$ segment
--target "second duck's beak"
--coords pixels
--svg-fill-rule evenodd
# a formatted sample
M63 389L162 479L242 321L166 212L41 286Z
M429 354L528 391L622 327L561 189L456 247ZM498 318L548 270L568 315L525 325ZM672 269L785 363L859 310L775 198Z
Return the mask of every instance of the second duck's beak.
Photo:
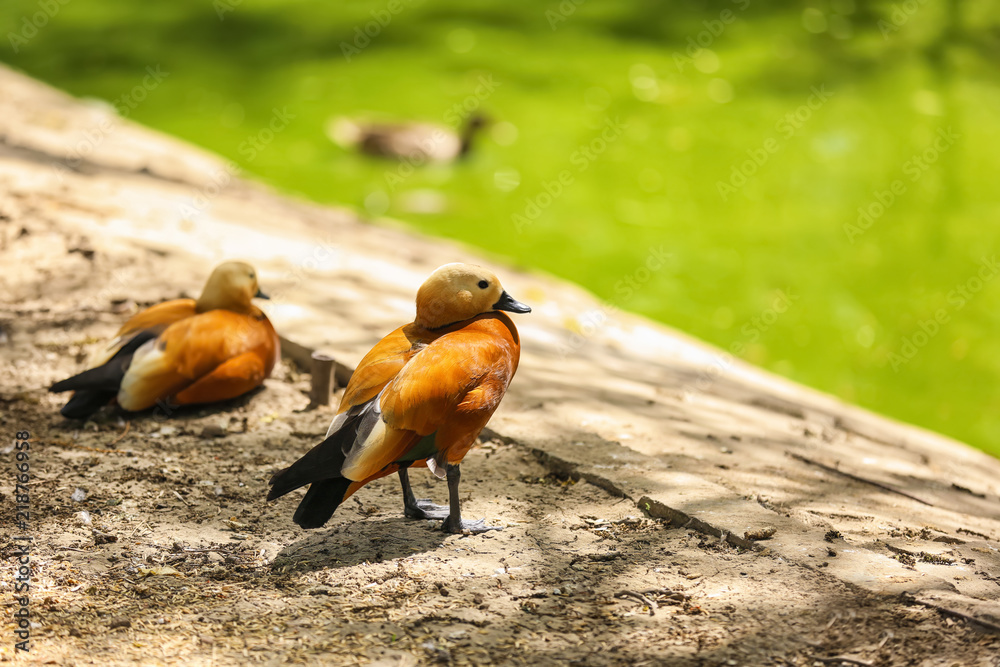
M254 298L258 298L265 299L269 300L271 298L266 294L259 288L254 296Z
M527 313L531 312L531 308L528 306L515 300L505 291L503 291L499 300L491 307L495 310L499 310L517 313Z

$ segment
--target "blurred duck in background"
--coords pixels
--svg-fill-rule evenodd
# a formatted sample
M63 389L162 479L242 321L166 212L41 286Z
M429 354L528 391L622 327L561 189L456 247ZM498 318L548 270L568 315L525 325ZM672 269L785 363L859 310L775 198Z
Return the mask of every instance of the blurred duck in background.
M488 123L486 116L479 114L471 115L459 133L446 127L428 123L411 122L397 123L379 123L341 117L331 118L326 125L326 134L335 143L343 148L357 150L369 155L397 159L406 159L419 163L448 163L462 159L470 152L474 138Z

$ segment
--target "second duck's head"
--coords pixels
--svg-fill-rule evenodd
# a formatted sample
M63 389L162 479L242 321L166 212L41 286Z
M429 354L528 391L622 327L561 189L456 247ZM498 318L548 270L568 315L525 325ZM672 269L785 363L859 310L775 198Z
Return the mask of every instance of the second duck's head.
M445 264L435 270L419 289L416 298L416 324L428 329L435 329L470 319L483 313L501 310L517 313L527 313L531 310L527 305L517 302L505 291L496 276L489 270L475 265L459 263Z
M202 312L219 309L224 309L239 312L248 312L251 308L251 299L256 298L270 298L260 290L255 269L247 263L238 261L227 261L216 267L206 283L201 295L197 301L196 310Z

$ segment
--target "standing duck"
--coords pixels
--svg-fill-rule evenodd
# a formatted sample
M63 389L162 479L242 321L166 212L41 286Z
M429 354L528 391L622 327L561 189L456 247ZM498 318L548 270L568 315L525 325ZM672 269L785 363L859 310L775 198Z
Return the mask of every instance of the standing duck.
M311 485L292 518L302 528L319 528L327 522L340 504L368 482L397 472L401 481L405 516L417 519L443 519L442 530L453 533L477 533L493 529L482 520L463 521L459 498L460 464L501 401L518 366L520 345L517 329L504 311L527 314L531 308L512 299L492 272L470 264L447 264L435 270L419 289L416 298L416 319L387 335L363 358L348 384L325 440L289 467L271 476L268 500L276 499L302 486ZM408 479L408 468L426 465L438 478L447 478L450 505L443 507L415 497Z
M113 399L125 410L139 411L156 405L173 406L214 402L234 398L259 386L270 374L280 355L280 340L264 313L251 302L253 298L268 298L259 288L255 269L247 263L231 261L219 265L212 273L198 299L177 299L158 304L136 314L123 325L104 353L90 369L50 386L50 392L75 391L61 412L66 418L85 419Z
M327 134L332 141L345 148L353 148L370 155L389 158L406 159L419 164L426 162L439 163L449 163L465 157L471 149L473 139L477 132L487 124L485 116L477 114L470 117L459 134L445 127L432 124L415 122L390 124L360 121L342 117L331 119L327 125Z

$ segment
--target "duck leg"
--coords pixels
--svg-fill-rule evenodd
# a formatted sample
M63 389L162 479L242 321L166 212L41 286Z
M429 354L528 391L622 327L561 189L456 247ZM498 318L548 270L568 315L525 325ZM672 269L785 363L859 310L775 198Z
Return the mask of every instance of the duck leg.
M443 523L441 528L445 532L461 534L467 532L476 534L492 530L499 530L503 528L485 525L485 519L466 521L461 520L460 503L458 489L461 476L459 466L448 464L446 468L446 475L449 489L450 513Z
M402 487L404 499L404 515L409 518L418 519L444 519L449 516L449 506L433 504L429 499L416 499L408 478L408 471L406 467L400 467L398 473Z

